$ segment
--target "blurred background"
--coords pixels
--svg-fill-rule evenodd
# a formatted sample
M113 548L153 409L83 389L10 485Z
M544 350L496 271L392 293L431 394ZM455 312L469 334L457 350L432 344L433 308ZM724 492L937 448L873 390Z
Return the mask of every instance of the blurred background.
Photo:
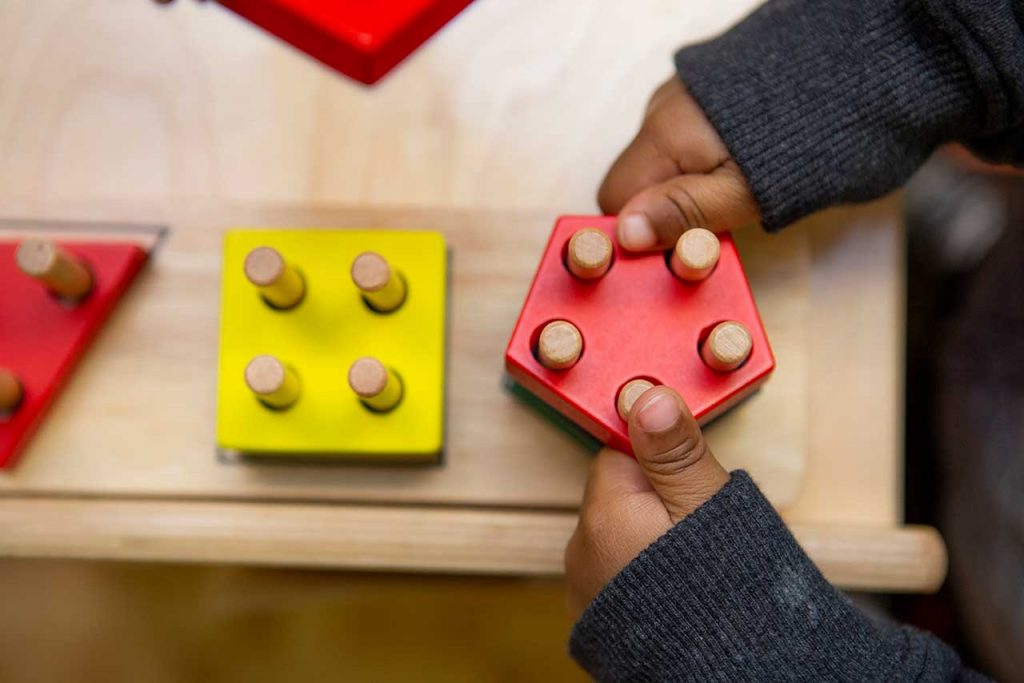
M1 681L144 683L191 681L260 682L304 680L372 681L482 681L587 680L568 657L566 647L570 625L560 580L372 574L179 565L30 560L0 560L0 600L4 637L0 639L0 677Z

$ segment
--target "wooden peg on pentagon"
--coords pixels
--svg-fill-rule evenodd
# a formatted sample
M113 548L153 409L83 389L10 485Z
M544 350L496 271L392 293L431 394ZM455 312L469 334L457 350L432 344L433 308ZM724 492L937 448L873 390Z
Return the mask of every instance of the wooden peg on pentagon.
M18 378L11 370L4 368L0 368L0 413L4 413L13 412L20 403L23 397L23 389L21 383Z
M675 275L684 281L695 282L706 279L714 269L720 257L720 243L716 235L710 231L702 228L696 228L684 232L678 240L673 250L670 260L670 266Z
M384 412L391 410L396 407L403 397L403 385L395 372L373 357L364 357L356 360L350 367L348 374L348 380L350 387L353 391L366 406L375 411Z
M570 272L578 278L588 280L601 278L607 273L611 265L613 250L611 239L602 231L591 228L584 228L573 234L568 243L567 266Z
M643 393L652 388L654 384L646 379L636 378L626 383L619 392L616 402L617 411L622 419L628 422L631 410L636 401Z
M17 265L24 273L36 279L55 295L72 299L81 299L89 293L93 285L92 275L87 267L75 256L66 250L47 240L33 238L26 240L19 245L16 254Z
M377 312L391 312L401 306L406 296L406 284L400 274L392 268L385 258L376 252L368 251L358 255L351 265L351 276L354 283L359 289L367 303Z
M253 249L246 257L244 264L244 271L248 280L257 287L260 293L269 304L278 309L289 309L298 305L305 296L305 281L293 265L289 264L279 252L271 247L264 246Z
M245 381L248 387L259 400L269 407L277 409L285 409L293 405L299 398L301 391L301 385L298 376L294 370L288 367L277 358L271 355L260 355L253 358L248 364L245 370Z
M543 328L538 338L537 355L541 364L550 369L557 370L562 370L570 368L578 362L583 349L583 338L578 328L570 322L563 320L557 320L549 323Z
M719 324L713 328L701 348L701 355L705 363L713 369L722 372L730 372L741 366L748 358L752 350L752 337L749 331L742 323L735 321L727 321Z

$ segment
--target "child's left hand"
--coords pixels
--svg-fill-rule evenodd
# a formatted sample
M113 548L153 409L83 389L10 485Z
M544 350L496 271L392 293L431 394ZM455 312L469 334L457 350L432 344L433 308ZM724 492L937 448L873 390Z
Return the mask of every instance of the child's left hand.
M678 394L667 386L656 386L643 394L634 404L629 421L629 432L636 459L612 450L603 450L593 463L585 492L577 527L566 548L565 559L570 608L577 617L611 579L642 551L716 493L729 479L729 475L711 453L694 418Z

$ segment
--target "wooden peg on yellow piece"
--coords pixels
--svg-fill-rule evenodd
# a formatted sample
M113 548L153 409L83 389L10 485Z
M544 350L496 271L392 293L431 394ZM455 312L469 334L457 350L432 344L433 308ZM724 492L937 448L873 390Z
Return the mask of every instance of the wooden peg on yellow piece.
M589 280L600 278L606 274L611 266L613 251L613 246L610 238L602 231L591 228L584 228L573 234L569 241L566 265L571 273L581 279Z
M23 389L21 383L18 378L11 370L4 368L0 368L0 413L13 412L20 403L23 397Z
M254 249L247 254L244 264L244 271L247 278L259 291L265 300L277 309L289 309L299 305L305 294L305 284L302 277L293 265L289 264L278 251L270 247L262 246Z
M617 411L622 419L628 422L630 413L635 402L645 392L653 387L653 383L645 379L637 378L626 383L619 392L616 402Z
M32 238L20 243L16 253L16 261L19 268L26 274L36 279L55 295L72 299L81 299L89 293L93 285L92 275L87 267L75 256L66 250L47 240Z
M562 370L570 368L578 362L583 349L583 338L578 328L570 322L562 320L558 320L548 323L542 330L538 339L537 356L542 365L552 370Z
M401 306L406 297L406 284L400 274L392 268L384 257L377 253L368 251L358 255L351 265L351 276L354 283L359 289L367 303L375 310L381 312L391 312Z
M296 372L282 363L279 359L271 355L260 355L253 358L248 364L244 372L246 384L259 400L269 407L277 409L286 409L297 401L301 392L301 384Z
M753 341L750 332L742 323L735 321L725 321L714 327L701 348L701 355L705 363L713 369L722 372L730 372L741 366L748 358L752 350Z
M356 360L351 366L348 373L348 381L352 390L367 407L379 412L386 412L396 407L403 397L403 387L401 381L395 372L373 357L363 357Z
M720 242L716 235L710 231L702 228L696 228L684 232L678 240L673 250L670 260L670 266L675 275L684 281L695 282L706 279L714 269L720 257Z

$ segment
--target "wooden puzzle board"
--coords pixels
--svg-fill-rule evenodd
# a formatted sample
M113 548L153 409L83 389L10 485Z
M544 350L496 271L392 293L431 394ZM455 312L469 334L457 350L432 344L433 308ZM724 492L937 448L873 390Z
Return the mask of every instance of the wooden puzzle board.
M547 213L483 213L341 210L309 211L212 207L205 210L162 215L173 230L69 385L15 471L0 475L0 490L17 493L358 501L530 507L572 509L578 502L590 454L507 393L501 385L503 351L556 215ZM452 271L448 435L443 467L407 467L225 462L214 455L214 426L221 250L224 230L237 225L408 228L440 229L450 242ZM808 413L807 361L809 288L809 246L799 233L774 241L752 232L741 239L741 248L778 361L778 371L764 390L708 430L713 448L730 467L747 467L777 505L790 506L798 494L807 451Z
M522 407L509 403L502 416L512 432L504 455L521 466L504 471L505 487L496 484L487 454L462 462L459 482L428 470L401 478L352 472L349 489L364 499L394 500L429 494L439 503L409 504L334 501L325 505L311 493L316 474L293 469L276 478L213 467L207 455L213 431L213 338L220 229L235 222L328 225L348 216L354 225L442 223L460 233L458 247L515 261L461 270L459 288L484 284L495 299L482 313L455 299L463 319L482 322L513 315L527 285L508 272L530 272L555 214L590 212L601 175L634 133L651 90L671 72L670 56L679 45L719 33L755 7L755 0L728 0L667 13L663 3L562 0L479 3L372 91L352 83L213 3L47 1L0 3L0 54L7 69L0 98L0 214L15 216L173 222L177 234L119 309L20 469L0 477L0 555L200 561L431 570L556 573L575 520L574 503L586 461L577 451L551 450L544 460L523 451L568 444ZM804 355L779 366L804 372L802 452L806 454L802 484L785 516L812 557L839 586L912 590L932 589L944 574L942 543L934 533L902 526L902 238L896 201L881 206L829 213L785 232L809 257L809 277L795 285L782 265L771 288L797 291L787 315L804 327ZM497 343L476 338L462 342L469 364L454 368L467 390L493 390L500 365ZM228 202L458 207L472 212L267 209ZM139 413L126 397L162 396L165 425L152 416L138 426L118 412ZM554 507L499 506L507 490L569 503ZM734 414L714 430L739 434L758 425L753 416ZM486 227L511 225L528 231L521 237L489 243ZM487 439L494 426L463 419L461 439ZM790 401L773 401L775 430L789 419ZM735 464L726 433L713 434L720 457ZM487 486L499 496L486 505L460 504L458 499L485 499ZM488 406L473 404L460 417L486 415ZM171 427L181 414L195 422L185 431ZM222 497L212 485L253 493ZM547 208L530 214L505 213L508 207ZM630 55L594 46L630 44ZM126 393L96 398L97 386ZM165 457L175 442L196 446ZM164 318L182 323L168 338ZM155 202L120 207L109 200ZM125 427L124 441L106 432Z
M175 230L122 303L16 470L0 474L0 555L204 561L434 571L558 573L590 458L578 445L500 389L502 351L557 210L525 212L347 208L311 209L193 202L186 206L10 202L8 214L58 219L166 222ZM443 467L409 468L330 465L249 465L221 462L214 457L214 383L222 232L231 225L431 228L444 231L453 250L448 460ZM893 201L854 211L833 211L773 238L752 230L737 238L779 365L765 391L707 430L713 449L727 467L748 467L778 506L803 545L831 580L846 588L932 591L946 574L943 544L934 530L902 526L900 453L901 237Z

